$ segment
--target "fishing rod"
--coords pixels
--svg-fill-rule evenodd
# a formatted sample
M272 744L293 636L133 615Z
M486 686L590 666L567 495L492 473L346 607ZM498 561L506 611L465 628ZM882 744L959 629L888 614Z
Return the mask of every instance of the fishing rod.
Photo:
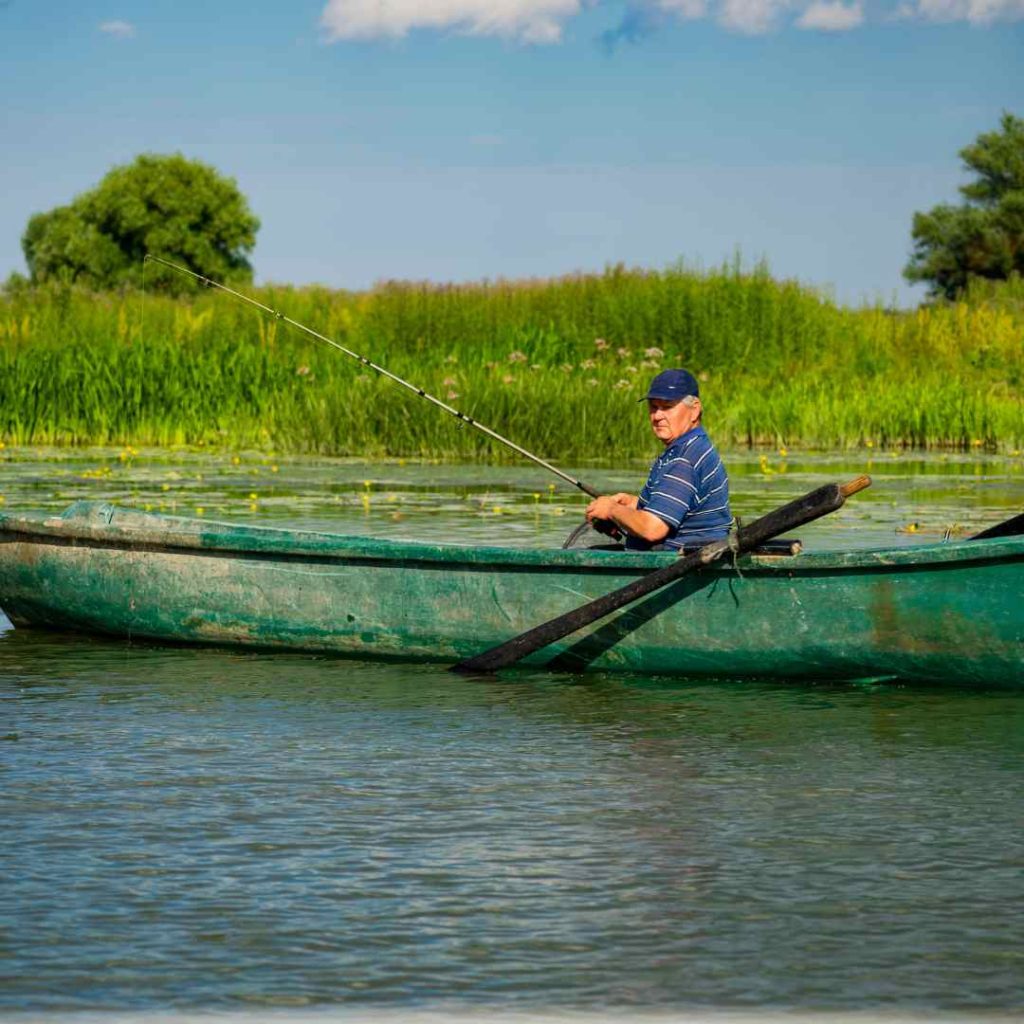
M302 332L333 347L366 367L395 382L443 410L461 422L477 429L500 443L544 468L591 497L600 497L600 492L554 466L491 429L381 366L354 352L332 339L290 318L281 312L213 280L184 267L152 254L146 254L143 262L152 261L194 278L204 285L224 292L252 306Z

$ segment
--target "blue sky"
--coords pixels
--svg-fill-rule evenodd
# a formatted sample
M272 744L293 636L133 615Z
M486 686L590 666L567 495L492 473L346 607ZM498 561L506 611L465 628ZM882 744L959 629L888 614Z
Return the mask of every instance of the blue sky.
M831 288L840 299L914 302L923 294L902 282L913 211L954 199L962 176L957 151L980 132L995 128L1002 110L1024 114L1024 0L636 0L309 0L256 4L242 0L0 0L0 82L6 105L0 166L0 276L24 268L19 239L30 214L66 202L139 152L179 152L208 162L237 180L263 224L253 259L259 279L360 288L382 279L474 280L599 270L611 263L660 268L676 261L711 267L740 251L748 261L765 257L776 274Z

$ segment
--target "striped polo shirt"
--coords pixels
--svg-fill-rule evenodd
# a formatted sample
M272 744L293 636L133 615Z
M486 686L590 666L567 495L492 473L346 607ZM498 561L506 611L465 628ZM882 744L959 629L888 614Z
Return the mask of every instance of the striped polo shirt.
M698 425L674 440L654 461L648 479L639 496L638 508L656 515L669 526L669 534L656 545L632 536L626 537L626 548L633 550L646 550L656 547L676 548L695 546L726 537L733 521L729 505L729 491L727 474L720 458L703 428Z

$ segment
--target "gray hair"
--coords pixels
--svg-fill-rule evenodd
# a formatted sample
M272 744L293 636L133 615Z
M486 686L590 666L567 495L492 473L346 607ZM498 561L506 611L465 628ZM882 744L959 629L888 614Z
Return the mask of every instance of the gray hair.
M680 400L685 406L692 407L699 402L699 398L694 395L686 395Z

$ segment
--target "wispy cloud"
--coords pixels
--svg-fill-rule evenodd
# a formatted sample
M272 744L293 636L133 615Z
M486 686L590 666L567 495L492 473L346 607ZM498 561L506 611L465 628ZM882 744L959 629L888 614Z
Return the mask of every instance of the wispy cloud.
M586 8L613 6L612 0L327 0L320 21L328 42L402 37L414 30L450 31L462 34L506 37L533 44L553 44L561 41L566 25ZM865 0L628 0L618 25L600 35L609 51L622 42L636 42L669 23L709 19L731 32L757 36L787 27L824 32L841 32L857 29L866 22ZM932 22L965 22L979 26L1024 19L1024 0L889 0L890 9L871 7L877 21L896 19ZM121 21L106 24L126 27L129 35L134 30Z
M716 10L716 20L723 27L731 31L749 35L758 35L766 33L778 27L783 13L790 5L787 0L720 0Z
M131 23L121 20L109 20L100 24L99 29L102 32L116 38L124 39L133 37L135 34L135 27Z
M981 26L1024 19L1024 0L911 0L902 4L897 12L899 16L941 23L962 21Z
M413 29L449 30L472 35L504 36L528 43L551 44L561 40L564 23L581 12L581 0L390 0L384 4L379 0L328 0L320 20L329 41L404 36Z
M708 12L708 5L707 0L657 0L656 6L661 10L683 20L693 20L705 17Z
M860 2L846 4L839 0L814 0L797 19L795 23L798 28L813 30L833 32L848 31L861 25L864 20L863 8Z

